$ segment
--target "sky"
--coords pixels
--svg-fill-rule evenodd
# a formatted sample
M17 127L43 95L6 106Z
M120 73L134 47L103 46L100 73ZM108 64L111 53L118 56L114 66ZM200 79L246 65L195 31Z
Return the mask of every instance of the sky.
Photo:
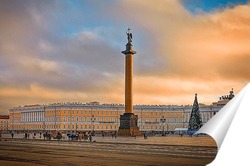
M184 105L193 103L195 93L198 93L198 102L208 104L218 100L221 95L226 95L233 87L236 94L250 81L250 2L246 0L212 0L208 1L202 0L157 0L153 1L135 0L83 0L45 0L41 1L25 0L0 0L0 114L7 114L9 108L32 104L45 104L63 102L85 102L97 101L104 103L124 103L124 55L120 52L124 50L127 42L126 31L129 26L133 35L133 48L138 53L134 55L134 76L133 80L134 104L147 104Z

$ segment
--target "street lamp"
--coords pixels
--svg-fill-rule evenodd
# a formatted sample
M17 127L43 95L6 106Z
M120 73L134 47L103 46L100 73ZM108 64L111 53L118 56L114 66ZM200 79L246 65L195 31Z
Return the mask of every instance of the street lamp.
M57 112L56 107L54 107L55 111L55 117L54 118L55 126L54 127L56 131L57 129L57 117L56 110Z
M140 106L141 108L141 123L140 121L141 125L141 131L143 129L142 125L143 127L143 121L142 110L142 106Z
M45 107L44 105L43 118L43 132L45 132L45 127L46 129L45 123L46 119L45 112Z
M93 114L91 118L92 126L92 131L94 134L94 123L96 119Z
M78 122L76 122L76 132L77 134L78 126Z
M164 125L166 123L166 119L163 115L162 118L160 120L163 127L161 128L163 128L162 132L162 136L165 136Z
M72 127L72 108L70 106L69 110L70 109L69 114L70 120L69 118L70 129L71 134L73 132Z
M185 117L184 119L185 115L184 117L185 112L184 114L185 109L182 107L182 128L185 128L184 123L185 125Z
M116 120L117 124L117 128L116 129L120 128L119 127L119 120L118 109L119 109L117 105L117 119Z
M14 129L14 109L12 109L12 132Z

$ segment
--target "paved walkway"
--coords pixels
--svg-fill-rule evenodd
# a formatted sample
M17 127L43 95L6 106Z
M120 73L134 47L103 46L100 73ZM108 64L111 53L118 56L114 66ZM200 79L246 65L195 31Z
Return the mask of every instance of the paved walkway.
M142 137L136 137L136 139L133 137L122 137L112 138L111 136L107 136L105 137L95 136L93 137L93 141L107 143L119 143L138 144L144 144L163 145L176 145L195 146L207 146L216 147L216 143L215 142L212 138L208 136L190 137L186 135L182 137L181 137L177 135L172 135L168 136L151 136L146 139L145 139ZM14 137L14 139L23 139L23 134L15 134ZM3 134L2 137L5 138L11 138L11 135L9 134ZM36 139L37 140L43 140L43 136L42 138L39 138L39 134L37 134ZM31 135L30 138L32 138ZM67 141L69 140L64 140Z
M152 144L153 140L166 138L164 137L151 137L147 140L130 138L123 138L121 137L116 139L96 137L98 139L103 140L103 142L99 141L90 143L91 142L57 141L27 140L21 139L5 139L8 141L0 141L0 165L33 165L37 166L44 165L90 165L115 166L117 165L122 166L129 165L146 166L150 165L159 166L166 166L164 165L173 166L181 166L204 165L212 161L215 157L217 152L216 147L176 145L166 145ZM198 140L204 137L193 137ZM171 139L177 139L177 137L168 137ZM145 141L148 143L139 143Z

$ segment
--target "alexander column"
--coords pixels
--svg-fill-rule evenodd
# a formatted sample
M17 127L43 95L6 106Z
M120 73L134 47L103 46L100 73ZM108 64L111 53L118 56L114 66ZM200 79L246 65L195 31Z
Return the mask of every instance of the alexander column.
M125 112L124 114L120 116L120 126L118 131L119 135L126 136L134 136L139 134L140 133L137 121L138 121L138 116L134 114L133 109L133 84L133 55L137 52L133 50L132 39L132 32L131 34L130 29L129 27L126 33L127 35L128 42L126 45L126 50L121 52L124 54L125 54Z

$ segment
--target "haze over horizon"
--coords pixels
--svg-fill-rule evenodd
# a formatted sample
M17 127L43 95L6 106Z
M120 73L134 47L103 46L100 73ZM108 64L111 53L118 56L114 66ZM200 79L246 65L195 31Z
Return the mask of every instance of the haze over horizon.
M67 0L45 0L41 1L23 0L10 1L2 0L0 6L0 114L7 114L9 109L14 107L32 104L43 104L63 102L84 102L98 101L102 103L124 103L124 55L120 52L124 50L127 40L125 32L129 26L133 35L133 47L137 53L134 57L134 104L149 104L180 105L193 104L194 94L198 93L198 102L209 104L218 100L221 95L226 95L233 88L236 95L250 80L250 2L246 0L213 0L209 1L201 0L158 0L154 1L132 0L122 0L118 1L112 0L101 1L91 0L84 1L78 0L73 1Z

